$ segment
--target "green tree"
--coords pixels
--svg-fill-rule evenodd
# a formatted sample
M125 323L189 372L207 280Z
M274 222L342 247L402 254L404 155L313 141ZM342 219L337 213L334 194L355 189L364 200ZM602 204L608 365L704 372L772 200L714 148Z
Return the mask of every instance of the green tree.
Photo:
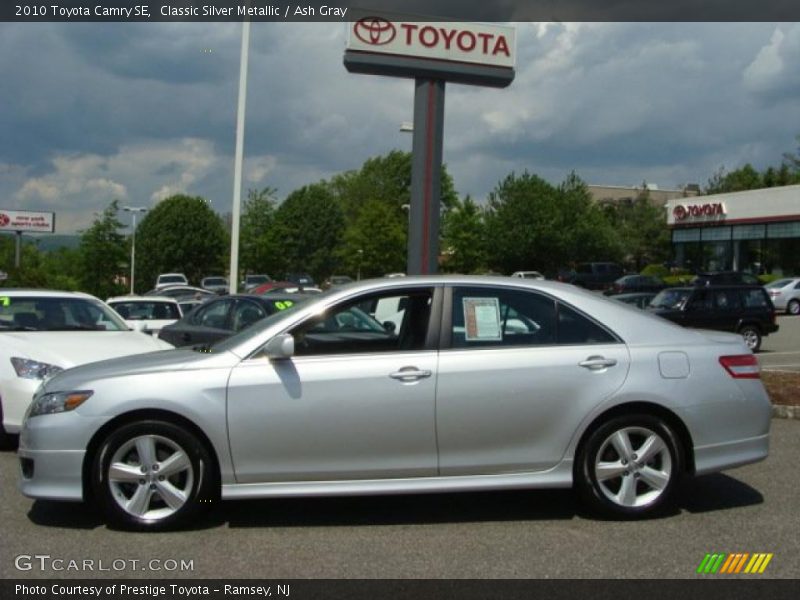
M486 234L482 210L468 195L463 202L457 199L455 205L445 214L442 227L443 233L443 252L446 258L443 268L449 272L464 273L475 273L486 269Z
M228 244L228 236L221 219L211 208L204 198L184 195L175 195L162 201L145 216L137 229L136 242L136 291L141 292L151 288L154 284L158 274L166 272L180 272L185 274L191 283L196 283L207 274L225 272Z
M406 236L403 221L397 218L397 209L379 200L368 200L360 210L355 220L345 231L343 244L339 247L337 254L344 271L349 274L356 275L360 274L362 278L369 277L377 277L387 273L405 271L406 267Z
M733 171L726 173L724 167L720 168L709 180L705 190L705 194L715 194L757 189L765 187L761 174L749 163Z
M270 231L271 240L268 246L276 249L272 263L274 272L308 272L319 281L333 273L337 265L335 250L342 238L344 227L344 216L341 208L328 186L324 182L303 187L291 193L278 208L275 214L274 223Z
M649 191L643 186L643 190L633 202L616 204L612 207L614 223L619 234L622 251L626 261L632 263L638 272L648 264L660 263L668 259L670 254L670 235L663 208L654 204L650 198Z
M573 173L557 188L537 176L526 171L521 176L511 173L491 191L485 219L488 243L489 267L506 273L518 270L536 270L551 273L562 267L581 260L617 260L621 254L617 237L601 208L592 202L586 184Z
M276 237L272 231L275 217L275 198L276 190L272 188L264 188L260 190L249 190L242 211L240 234L240 266L245 273L267 273L275 274L272 266L276 264L276 255L280 253L280 248L276 243Z
M124 225L118 220L119 204L115 199L93 223L91 227L82 233L79 249L81 270L80 284L81 289L102 299L124 292L125 287L120 279L125 274L128 263L128 256L125 236L119 231Z

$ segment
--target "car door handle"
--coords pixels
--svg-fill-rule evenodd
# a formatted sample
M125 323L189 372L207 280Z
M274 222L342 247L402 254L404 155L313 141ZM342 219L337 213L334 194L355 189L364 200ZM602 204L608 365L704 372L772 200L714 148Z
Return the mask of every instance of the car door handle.
M429 370L421 370L415 367L404 367L395 372L390 374L389 377L403 381L412 381L430 377L433 373Z
M599 370L614 366L617 364L617 360L612 358L607 358L600 356L590 356L585 360L577 364L580 366L592 370Z

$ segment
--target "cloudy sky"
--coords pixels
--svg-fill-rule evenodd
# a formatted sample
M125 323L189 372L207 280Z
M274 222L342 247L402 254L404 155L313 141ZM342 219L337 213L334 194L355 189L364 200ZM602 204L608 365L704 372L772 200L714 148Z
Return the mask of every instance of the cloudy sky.
M449 85L447 89L444 157L459 192L481 200L508 172L528 169L557 184L573 168L589 184L636 185L646 181L667 189L693 182L703 184L721 166L731 169L749 162L760 168L779 163L783 152L796 150L800 124L800 25L755 23L610 24L518 23L517 28L517 76L511 87L501 90ZM86 24L0 24L0 209L56 211L59 234L83 229L115 197L125 204L149 207L176 191L206 197L219 212L230 212L241 25L208 23ZM397 149L410 150L411 136L399 132L399 124L412 118L413 83L408 80L348 74L342 64L346 25L326 23L256 23L252 24L245 150L245 188L276 187L281 199L296 188L360 166L367 158Z

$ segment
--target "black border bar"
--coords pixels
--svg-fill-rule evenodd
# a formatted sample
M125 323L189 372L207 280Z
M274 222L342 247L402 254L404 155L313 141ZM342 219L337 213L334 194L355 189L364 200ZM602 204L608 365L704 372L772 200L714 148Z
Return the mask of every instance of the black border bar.
M789 22L800 21L800 2L796 0L491 0L477 1L455 0L309 0L296 2L285 0L4 0L0 5L0 22L238 22L249 18L252 22L309 21L332 22L350 21L355 8L423 15L416 20L491 22L525 21L532 22Z

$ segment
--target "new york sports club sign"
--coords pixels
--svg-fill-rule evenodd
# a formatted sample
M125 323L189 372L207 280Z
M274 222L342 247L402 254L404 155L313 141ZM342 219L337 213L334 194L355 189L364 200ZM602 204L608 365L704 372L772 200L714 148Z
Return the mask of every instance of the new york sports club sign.
M367 16L350 23L347 50L401 56L510 68L514 68L515 56L515 40L513 27L491 24L481 24L450 22L417 22L392 20L378 16Z

